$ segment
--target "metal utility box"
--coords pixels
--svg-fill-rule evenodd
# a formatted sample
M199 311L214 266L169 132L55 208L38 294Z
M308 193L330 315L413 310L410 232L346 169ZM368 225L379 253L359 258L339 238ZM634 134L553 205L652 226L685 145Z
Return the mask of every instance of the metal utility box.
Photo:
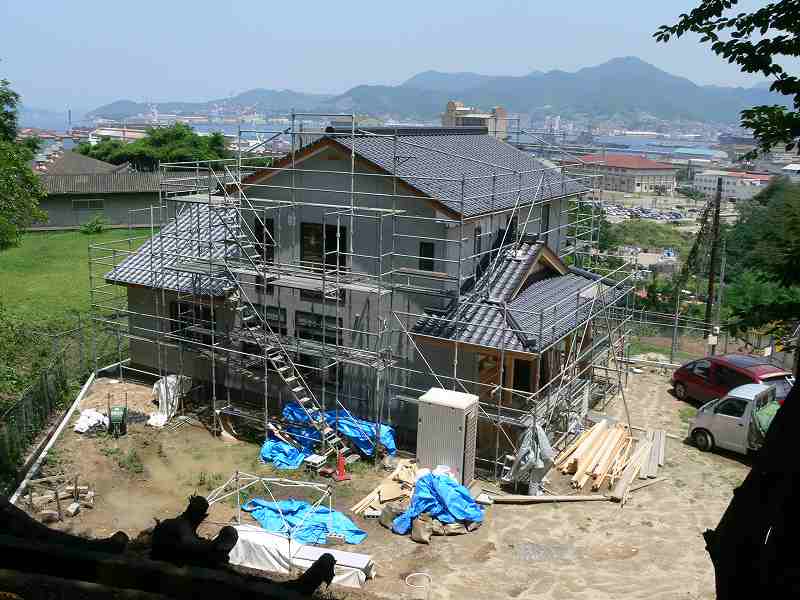
M419 466L433 469L440 465L447 465L462 485L468 486L474 480L478 411L478 396L439 388L432 388L418 399L417 459Z

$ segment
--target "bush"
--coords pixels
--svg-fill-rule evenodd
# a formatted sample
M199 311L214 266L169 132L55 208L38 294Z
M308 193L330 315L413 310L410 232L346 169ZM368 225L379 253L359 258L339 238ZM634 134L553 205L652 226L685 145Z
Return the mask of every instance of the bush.
M80 232L86 235L92 235L102 233L109 223L101 214L97 214L80 227Z

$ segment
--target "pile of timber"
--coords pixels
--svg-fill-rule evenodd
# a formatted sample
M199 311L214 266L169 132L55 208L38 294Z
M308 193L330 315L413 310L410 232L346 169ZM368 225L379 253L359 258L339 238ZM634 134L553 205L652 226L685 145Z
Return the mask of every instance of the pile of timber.
M30 480L27 485L27 493L21 498L27 505L30 513L49 517L53 520L63 520L65 516L75 516L83 508L93 508L94 504L95 492L87 485L80 485L80 474L60 474L52 476Z
M413 494L416 477L417 465L410 459L401 459L392 473L388 476L373 490L349 510L355 514L361 515L368 509L380 511L383 505L389 502L407 502Z
M663 466L666 436L666 432L648 430L643 438L638 440L630 435L628 428L621 424L612 424L606 420L602 420L578 436L556 459L554 467L566 475L572 475L571 486L580 491L590 483L591 490L596 491L605 485L611 492L610 498L615 501L624 503L633 481L637 476L642 479L656 478L658 466Z

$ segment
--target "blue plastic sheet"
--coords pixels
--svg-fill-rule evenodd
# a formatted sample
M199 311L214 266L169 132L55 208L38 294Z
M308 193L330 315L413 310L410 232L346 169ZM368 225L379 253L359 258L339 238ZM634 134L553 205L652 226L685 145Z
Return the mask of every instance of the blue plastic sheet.
M395 533L406 535L411 529L413 519L424 513L428 513L442 523L446 524L458 522L462 523L479 522L483 521L483 510L471 497L468 490L446 475L438 475L431 473L420 478L416 483L414 491L409 508L406 512L394 519L392 528Z
M374 449L375 423L350 416L342 410L338 411L338 421L336 409L324 412L326 422L332 427L337 428L340 433L352 441L362 453L368 456L372 456ZM296 437L297 441L310 450L319 440L319 434L314 428L294 425L287 428L292 434L296 433L306 437ZM293 402L286 405L283 410L283 417L288 421L299 424L310 422L309 418L298 403ZM393 427L381 424L379 436L380 442L388 454L393 455L397 452Z
M260 457L263 462L268 463L272 463L276 468L284 470L295 469L299 467L310 453L303 452L284 442L276 439L267 439L260 450Z
M348 544L360 544L367 536L366 532L360 529L347 517L341 512L329 510L326 506L318 506L315 510L308 502L292 499L275 502L265 500L261 498L255 498L242 505L243 510L250 513L265 530L286 536L303 544L325 544L329 533L336 533L342 535Z

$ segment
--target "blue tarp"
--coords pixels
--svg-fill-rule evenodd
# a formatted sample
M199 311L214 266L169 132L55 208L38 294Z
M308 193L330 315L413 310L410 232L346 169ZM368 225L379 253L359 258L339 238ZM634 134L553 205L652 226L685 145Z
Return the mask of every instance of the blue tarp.
M291 499L275 502L265 500L261 498L255 498L242 505L242 509L250 513L265 530L289 537L304 544L325 544L328 532L342 535L348 544L360 544L367 536L366 532L360 529L347 517L341 512L329 510L326 506L318 506L315 511L308 502Z
M338 422L337 418L337 411L333 409L325 412L326 422L332 427L337 428L340 433L348 438L367 456L372 456L374 447L375 423L350 416L342 410L338 410ZM283 410L283 418L294 423L306 423L310 420L299 404L293 402L286 405ZM392 455L396 454L396 447L393 428L385 425L380 425L380 442L388 454ZM292 433L296 433L319 440L319 433L311 427L295 426L286 428ZM304 445L308 444L313 448L314 442L298 436L297 441Z
M305 453L282 441L275 439L267 439L260 450L260 457L263 462L268 463L272 463L277 469L295 469L299 467L310 453Z
M394 532L403 535L408 533L411 529L413 519L424 513L428 513L442 523L446 524L458 522L462 523L479 522L483 521L483 510L471 497L469 491L448 476L431 473L420 478L416 483L409 509L403 514L394 519L392 528Z

